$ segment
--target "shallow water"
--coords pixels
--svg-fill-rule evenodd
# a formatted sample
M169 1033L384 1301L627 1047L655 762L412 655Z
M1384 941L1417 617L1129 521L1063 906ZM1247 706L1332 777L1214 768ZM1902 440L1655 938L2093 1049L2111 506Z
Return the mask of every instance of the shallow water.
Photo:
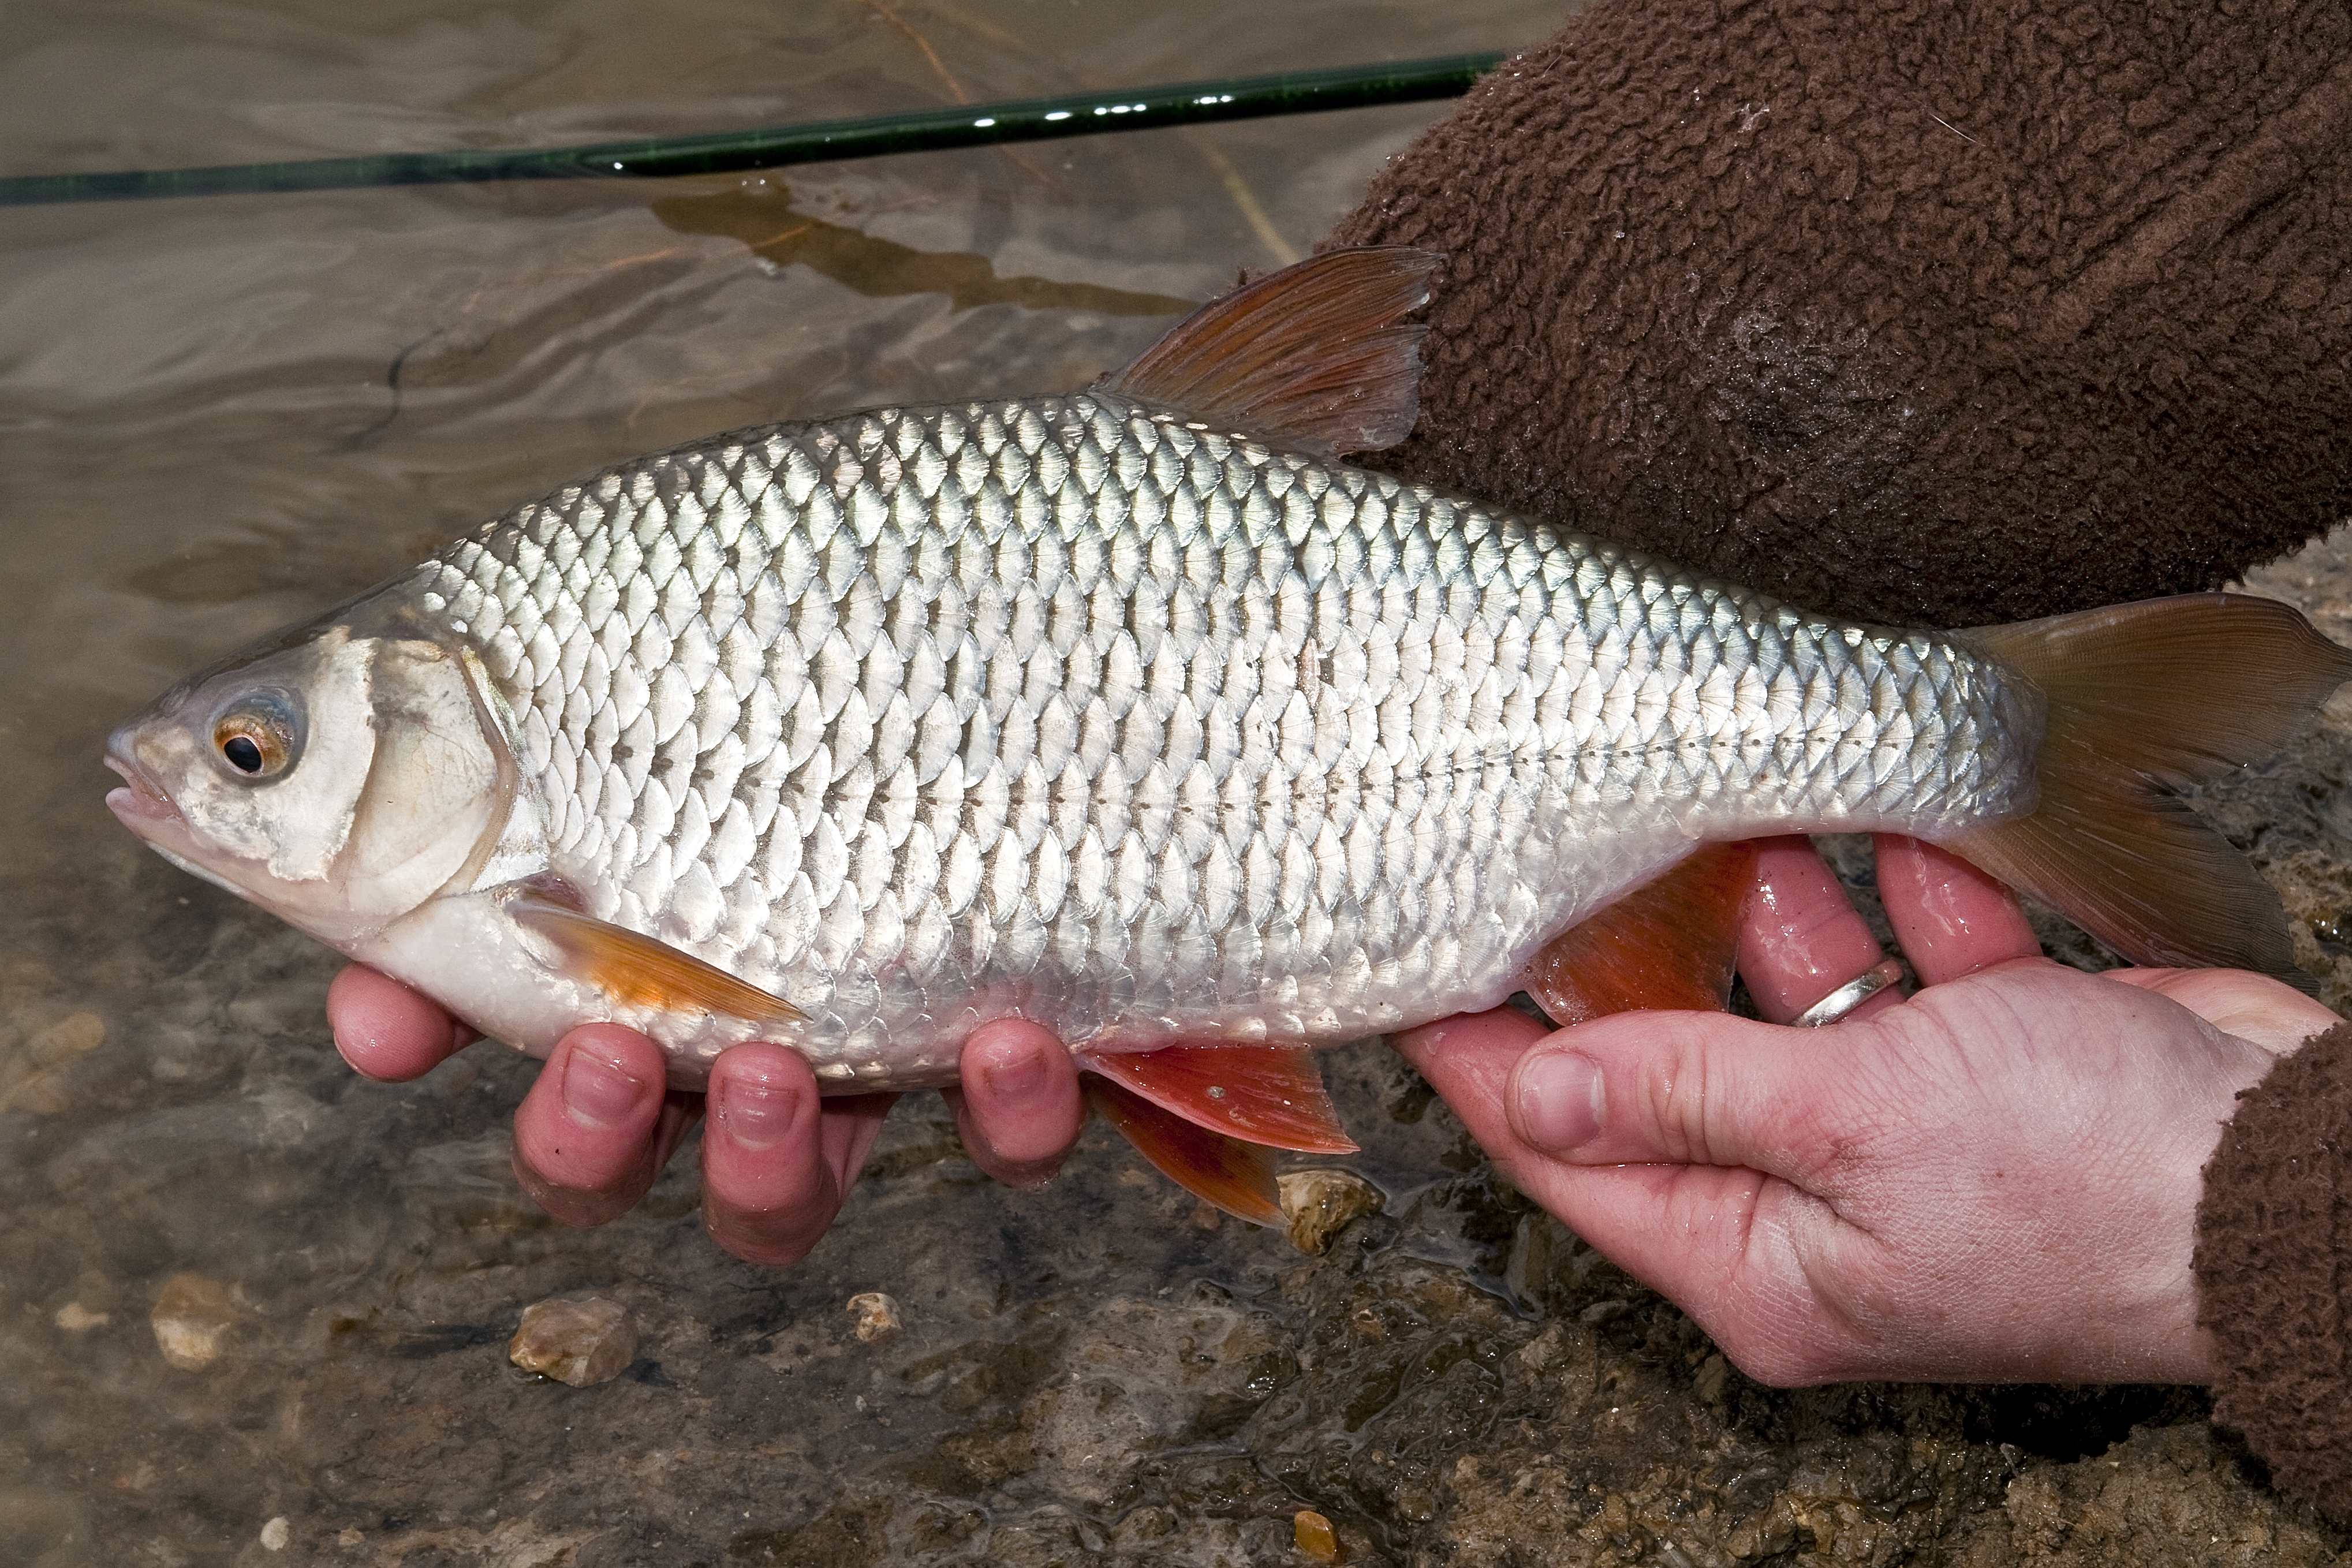
M1066 389L1121 361L1189 300L1302 252L1439 104L793 170L767 182L454 187L0 211L0 731L12 756L0 817L0 1564L1288 1562L1296 1510L1326 1512L1353 1562L1729 1562L1774 1555L2012 1557L2026 1518L2062 1521L2136 1420L2117 1472L2274 1560L2318 1561L2336 1541L2267 1497L2175 1395L1865 1390L1784 1397L1745 1384L1685 1322L1499 1187L1426 1090L1372 1049L1340 1057L1332 1076L1387 1205L1321 1258L1197 1208L1097 1130L1048 1193L1017 1195L980 1180L928 1096L903 1104L839 1228L802 1268L762 1271L719 1255L696 1226L690 1156L635 1215L590 1233L538 1216L507 1171L505 1120L532 1065L485 1047L405 1087L361 1083L331 1052L320 1008L332 955L146 853L104 811L103 733L181 672L383 577L467 526L597 464L726 426L895 401ZM0 174L167 165L676 132L1521 44L1558 25L1557 3L1114 5L1110 0L375 5L12 2L0 80ZM2303 855L2309 922L2341 910L2342 841L2324 803L2347 748L2329 731L2255 790L2232 828L2279 865ZM513 1373L503 1347L530 1300L593 1287L629 1303L645 1327L637 1359L617 1382L577 1391ZM862 1342L845 1303L870 1289L898 1298L904 1331ZM2286 591L2340 605L2344 572L2319 557Z

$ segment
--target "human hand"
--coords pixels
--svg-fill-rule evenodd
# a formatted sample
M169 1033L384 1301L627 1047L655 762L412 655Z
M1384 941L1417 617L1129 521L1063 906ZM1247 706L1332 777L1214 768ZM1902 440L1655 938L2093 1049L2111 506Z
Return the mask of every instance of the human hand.
M823 1098L806 1060L783 1047L758 1042L730 1048L714 1062L708 1089L697 1094L667 1089L663 1053L643 1034L614 1025L585 1025L563 1037L515 1114L514 1169L526 1192L565 1224L592 1226L619 1216L640 1200L687 1132L709 1110L703 1143L703 1216L709 1234L724 1249L752 1263L792 1264L809 1253L835 1217L897 1096L886 1094ZM1074 1063L1048 1030L1018 1019L1000 1019L979 1027L962 1048L961 1089L949 1089L966 1150L985 1173L1015 1185L1038 1185L1054 1173L1084 1117ZM419 1077L477 1037L436 1004L368 967L351 965L331 984L327 1007L339 1051L363 1076L396 1082Z
M2197 1327L2189 1267L2201 1175L2239 1091L2262 1079L2274 1057L2339 1020L2315 1003L2265 977L2227 971L2120 970L2091 976L2046 961L2006 889L1951 856L1908 839L1880 838L1877 881L1902 944L1926 988L1907 1002L1885 990L1831 1027L1805 1031L1706 1013L1621 1014L1553 1034L1510 1010L1433 1024L1397 1041L1514 1183L1613 1260L1684 1307L1748 1374L1781 1386L1863 1378L2084 1381L2207 1381L2212 1373L2210 1338ZM1765 1016L1784 1022L1878 960L1877 944L1801 838L1765 845L1742 942L1741 969Z

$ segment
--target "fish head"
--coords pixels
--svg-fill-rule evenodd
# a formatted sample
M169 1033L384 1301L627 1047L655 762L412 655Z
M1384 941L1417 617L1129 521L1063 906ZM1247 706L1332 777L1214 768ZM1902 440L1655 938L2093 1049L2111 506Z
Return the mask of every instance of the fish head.
M392 595L381 595L247 649L183 680L111 734L105 763L125 781L106 798L118 818L175 865L264 907L327 942L348 950L446 889L462 890L489 858L515 794L515 770L478 658Z

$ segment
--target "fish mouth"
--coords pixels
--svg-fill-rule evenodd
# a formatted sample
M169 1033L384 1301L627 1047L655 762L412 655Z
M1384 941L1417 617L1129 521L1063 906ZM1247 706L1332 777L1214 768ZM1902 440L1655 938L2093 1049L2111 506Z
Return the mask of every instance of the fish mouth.
M183 815L167 794L133 761L110 747L103 763L125 780L125 787L111 789L104 798L108 806L124 826L142 837L152 838L158 831L186 826Z

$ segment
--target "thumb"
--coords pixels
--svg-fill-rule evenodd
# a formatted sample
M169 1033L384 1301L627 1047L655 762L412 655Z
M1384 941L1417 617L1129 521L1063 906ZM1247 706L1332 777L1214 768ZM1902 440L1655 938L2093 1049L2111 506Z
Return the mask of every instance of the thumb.
M1619 1014L1546 1039L1514 1067L1504 1098L1514 1152L1503 1163L1517 1184L1622 1268L1689 1310L1746 1370L1773 1381L1807 1381L1814 1374L1804 1344L1811 1291L1802 1258L1826 1254L1841 1229L1822 1173L1834 1164L1832 1118L1855 1083L1853 1037L1874 1032L1867 1021L1829 1030L1793 1030L1717 1014Z
M1846 1031L1795 1031L1717 1013L1629 1013L1606 1017L1550 1037L1519 1057L1502 1098L1512 1139L1533 1154L1580 1164L1669 1163L1752 1169L1802 1183L1816 1164L1805 1149L1805 1132L1818 1125L1819 1108L1849 1079L1838 1067L1847 1053Z

